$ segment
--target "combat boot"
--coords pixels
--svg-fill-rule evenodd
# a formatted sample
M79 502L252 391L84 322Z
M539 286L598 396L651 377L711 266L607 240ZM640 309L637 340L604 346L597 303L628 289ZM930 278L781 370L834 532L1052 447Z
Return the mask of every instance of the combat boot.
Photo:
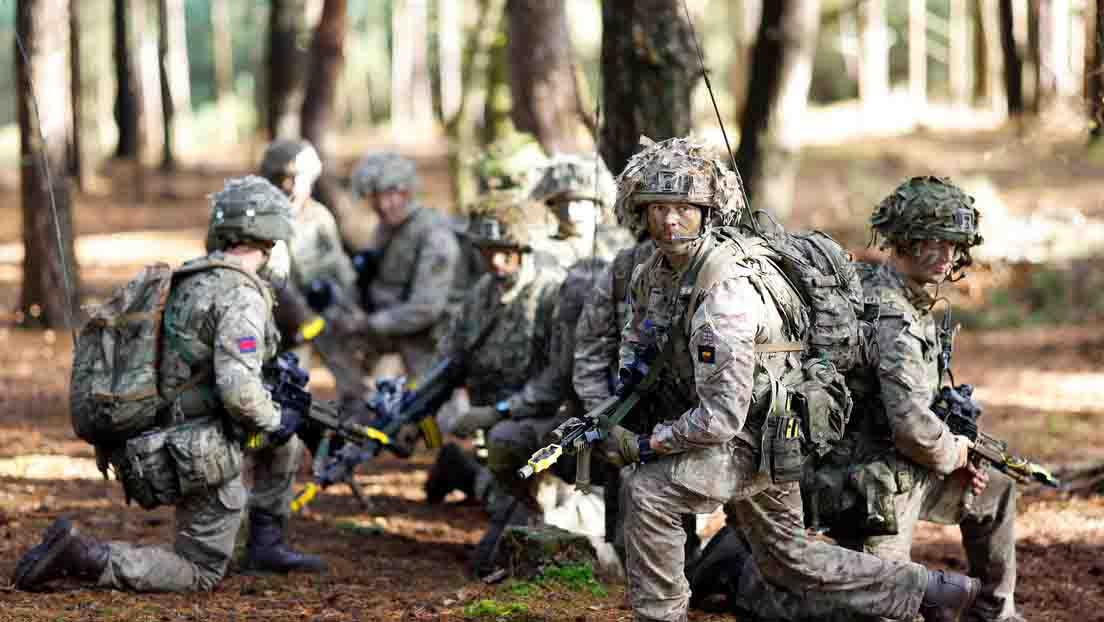
M45 530L41 542L30 550L18 561L13 578L14 587L20 590L33 590L59 578L69 577L88 582L96 582L105 569L109 559L109 551L107 546L90 537L81 535L78 530L68 519L59 518Z
M290 549L286 543L287 518L252 509L249 514L249 534L246 550L246 557L242 563L243 571L259 573L287 573L295 571L314 572L324 572L327 568L326 562L317 556L297 552Z
M431 469L425 484L425 493L429 504L440 504L448 494L454 490L460 490L470 499L476 498L476 483L478 474L483 467L474 458L470 456L456 443L448 443L440 449L437 459Z
M956 573L940 570L938 571L929 571L928 584L921 603L920 612L925 622L958 622L962 614L969 611L980 592L981 584L979 580Z

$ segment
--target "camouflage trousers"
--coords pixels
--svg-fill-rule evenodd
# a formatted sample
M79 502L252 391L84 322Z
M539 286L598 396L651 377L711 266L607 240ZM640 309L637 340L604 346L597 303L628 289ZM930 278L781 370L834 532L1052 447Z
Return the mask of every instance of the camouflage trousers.
M891 560L909 560L915 527L920 520L960 526L969 567L969 574L982 580L982 590L971 612L971 620L999 621L1015 614L1013 595L1016 577L1014 526L1016 490L1014 481L1006 475L990 470L990 479L985 491L968 505L964 504L966 480L954 477L940 478L929 470L913 465L912 471L913 488L896 496L895 507L899 534L861 538L838 538L841 545ZM847 616L836 610L829 615L799 598L771 587L754 566L750 563L741 571L736 606L764 618L794 620L818 619L822 622L833 620L877 620L886 618Z
M892 562L809 538L804 527L801 497L797 482L773 486L757 473L757 452L744 442L735 440L723 446L666 457L635 467L624 480L625 533L630 599L636 621L686 621L690 592L683 570L685 535L679 515L689 513L710 513L723 503L729 522L742 531L750 545L758 571L772 585L807 602L823 613L839 608L905 620L917 614L927 583L927 569L911 562ZM709 485L689 487L684 484L708 478ZM728 469L708 468L723 463Z
M98 581L101 585L141 592L163 592L204 591L212 589L224 576L232 556L247 500L250 510L258 510L281 516L289 515L293 483L303 452L303 443L294 435L287 443L251 455L254 485L251 493L247 493L240 475L227 482L214 492L185 499L175 507L176 539L172 550L157 546L139 546L118 542L109 543L109 563Z
M538 507L531 482L520 478L517 474L517 470L524 466L533 453L542 447L546 435L567 420L566 415L559 414L551 417L538 417L515 419L503 419L489 429L487 436L488 459L487 466L495 478L499 488L533 508Z

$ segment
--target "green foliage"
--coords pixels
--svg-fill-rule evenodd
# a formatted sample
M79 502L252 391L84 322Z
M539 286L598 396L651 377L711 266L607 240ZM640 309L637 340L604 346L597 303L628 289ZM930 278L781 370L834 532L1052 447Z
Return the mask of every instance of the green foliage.
M482 599L466 605L463 611L464 619L475 620L492 620L498 622L521 622L528 619L528 606L523 603L504 603L491 599Z
M561 584L574 591L587 591L594 596L603 597L607 595L607 590L596 580L590 563L574 563L570 564L551 566L543 571L541 579L553 581Z

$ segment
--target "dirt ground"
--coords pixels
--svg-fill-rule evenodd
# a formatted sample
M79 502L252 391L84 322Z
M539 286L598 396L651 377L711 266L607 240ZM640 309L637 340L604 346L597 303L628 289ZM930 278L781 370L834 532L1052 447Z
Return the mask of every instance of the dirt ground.
M61 584L42 594L27 594L0 588L0 621L115 620L131 622L190 620L630 620L622 586L610 583L598 594L548 582L526 590L469 581L463 564L486 522L483 510L456 497L439 507L425 505L422 487L432 455L424 450L408 462L387 456L363 469L357 480L376 503L375 512L363 513L346 489L331 489L291 523L291 543L326 558L332 569L326 576L252 577L232 573L213 593L193 595L136 595ZM145 543L172 542L171 510L144 511L125 505L119 485L98 479L90 447L73 437L66 412L70 345L69 334L19 329L15 321L19 281L18 261L10 256L20 234L17 191L0 175L0 576L10 576L16 561L53 519L64 514L98 537ZM907 174L928 172L928 163L939 156L954 175L985 174L997 183L1013 210L1028 211L1057 198L1093 217L1104 214L1097 197L1104 188L1101 166L1077 160L1072 144L1036 146L1005 134L977 133L961 136L918 135L809 150L798 186L823 188L816 196L799 195L794 222L830 227L858 246L864 241L856 234L874 199ZM1104 460L1104 339L1099 323L962 334L954 368L959 381L974 382L987 409L983 426L1022 453L1060 469ZM195 168L169 178L149 174L145 201L138 201L125 171L106 169L99 193L77 197L76 228L87 239L123 231L137 232L133 246L112 238L82 258L85 298L101 296L158 254L185 257L198 251L207 209L202 197L218 187L220 177L245 168ZM1104 618L1104 499L1031 489L1021 495L1017 525L1019 572L1017 599L1022 613L1031 621L1088 622ZM929 565L963 569L964 563L955 528L923 525L913 555ZM419 152L419 165L431 172L429 203L443 206L440 152ZM1035 159L1037 171L1021 176L1015 165L1025 158ZM733 620L732 616L695 612L692 620Z

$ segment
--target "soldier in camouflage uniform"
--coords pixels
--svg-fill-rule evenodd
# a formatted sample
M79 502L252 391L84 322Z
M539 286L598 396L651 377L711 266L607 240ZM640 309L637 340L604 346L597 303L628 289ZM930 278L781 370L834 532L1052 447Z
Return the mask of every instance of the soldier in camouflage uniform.
M373 245L362 276L363 310L342 311L332 319L337 325L339 334L355 335L362 359L362 368L371 374L382 355L395 352L401 356L407 375L418 378L432 361L440 329L446 318L450 292L454 283L460 252L455 234L450 225L438 211L419 205L414 199L417 183L414 162L393 153L378 153L364 157L353 170L352 189L356 196L368 201L380 218Z
M259 466L254 476L254 499L279 500L283 507L272 509L286 516L291 481L302 447L293 434L299 418L275 404L262 383L261 364L276 353L279 340L272 313L272 291L264 279L278 277L278 268L269 264L274 245L291 237L292 225L289 202L275 187L257 176L229 180L222 191L214 195L209 237L215 250L206 257L186 263L181 269L198 268L173 285L165 310L161 338L160 393L168 396L208 368L213 377L179 393L170 406L173 421L191 422L213 416L245 434L266 433L272 444L284 443L288 465ZM146 592L211 590L226 573L248 496L239 470L217 486L183 498L176 504L176 538L172 551L158 546L138 546L121 542L105 544L81 533L66 519L59 519L44 532L43 540L18 562L14 579L17 589L35 589L63 575L108 587ZM283 524L275 515L258 521L255 506L247 555L259 561L304 562L283 545ZM220 435L222 441L205 448L194 459L219 462L222 454L238 453L233 463L240 464L241 447ZM274 473L282 466L291 466L287 476ZM310 557L316 567L321 561Z
M708 513L723 504L731 522L747 536L760 572L772 585L820 605L908 620L919 611L954 613L968 607L977 592L977 581L950 573L932 573L912 562L891 562L807 538L797 480L784 467L786 436L772 426L786 419L769 397L772 380L801 365L800 346L808 320L800 298L753 238L723 241L712 229L735 221L733 193L738 190L734 174L704 154L701 147L683 139L671 139L648 147L632 158L620 178L617 208L629 218L644 218L659 251L635 271L630 288L631 318L622 335L621 362L626 385L658 372L657 387L650 396L668 410L668 417L649 434L639 435L617 426L610 430L605 450L609 458L636 465L624 482L625 533L631 602L636 620L685 621L690 593L683 571L684 534L676 517L683 513ZM763 460L764 444L772 452Z
M290 262L290 282L288 287L279 287L276 291L278 325L283 336L283 346L288 347L310 341L335 379L339 397L346 401L362 399L364 392L363 375L347 339L333 330L312 335L312 321L316 317L305 298L313 283L320 279L327 281L346 298L355 300L357 275L349 258L345 253L336 221L329 209L311 198L312 187L322 172L322 164L313 146L304 139L282 139L273 142L266 148L260 164L260 174L285 193L291 203L294 222L293 234L287 245ZM301 360L308 360L306 344L297 349Z
M557 155L540 169L537 180L530 193L530 200L544 204L555 218L558 227L550 237L533 240L535 249L552 254L566 270L585 258L595 257L608 261L621 249L632 244L631 234L619 226L606 223L616 192L614 180L603 162L593 156Z

